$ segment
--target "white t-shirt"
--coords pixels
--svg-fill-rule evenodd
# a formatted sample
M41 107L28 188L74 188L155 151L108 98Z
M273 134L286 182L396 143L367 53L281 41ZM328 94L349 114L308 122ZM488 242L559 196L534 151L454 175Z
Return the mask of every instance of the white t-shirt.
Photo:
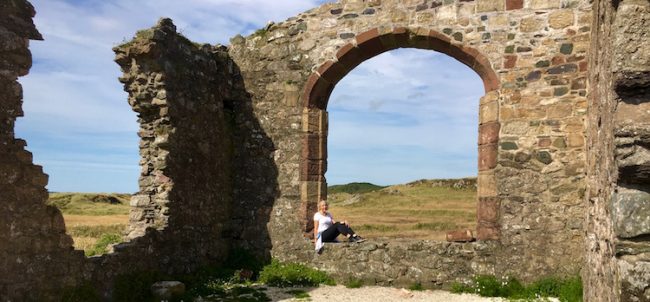
M324 231L334 224L331 222L333 221L332 216L329 212L325 215L322 215L320 211L314 215L314 219L313 220L318 222L318 232L320 233Z

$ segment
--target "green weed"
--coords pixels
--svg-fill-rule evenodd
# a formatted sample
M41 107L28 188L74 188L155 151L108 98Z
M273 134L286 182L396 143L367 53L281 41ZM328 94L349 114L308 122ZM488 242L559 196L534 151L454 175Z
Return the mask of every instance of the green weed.
M314 269L313 269L301 264L291 263L281 263L274 259L269 265L265 266L261 272L260 271L259 281L266 284L279 287L300 286L317 286L321 284L333 285L334 281L324 272Z
M419 282L413 284L407 289L414 291L423 291L424 289L421 283Z
M93 256L98 255L105 254L109 245L118 243L122 242L122 236L119 234L103 234L97 242L92 249L85 251L86 256Z
M553 297L557 298L563 302L577 302L582 301L582 282L580 277L561 278L553 277L543 278L528 285L524 285L516 279L511 277L498 279L496 276L483 276L475 276L472 282L466 284L458 283L452 284L451 291L455 293L472 293L487 297L501 297L519 300L526 300Z
M361 288L364 284L363 280L355 278L350 277L344 284L346 288Z
M290 294L292 294L295 298L300 299L310 298L310 296L306 291L297 289L293 289L295 290L291 290L285 291L285 293Z

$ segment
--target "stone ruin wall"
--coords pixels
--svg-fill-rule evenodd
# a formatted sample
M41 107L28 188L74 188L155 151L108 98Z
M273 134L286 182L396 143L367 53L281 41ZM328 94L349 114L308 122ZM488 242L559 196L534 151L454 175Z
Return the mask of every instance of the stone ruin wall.
M0 300L30 301L35 300L34 293L54 297L61 286L76 285L75 276L80 275L81 266L68 266L73 262L82 263L84 259L83 251L73 251L71 237L65 233L65 227L62 215L58 209L44 205L49 195L44 186L48 183L48 176L44 174L41 167L32 163L32 154L25 150L26 142L14 136L14 123L17 117L22 116L22 88L17 79L27 74L32 64L31 54L28 48L30 40L42 40L41 36L32 23L34 8L26 1L2 1L0 7L0 80L0 243Z
M14 139L13 122L20 113L21 92L17 77L26 74L31 64L27 39L40 39L32 24L33 9L25 0L12 0L1 4L0 34L4 42L0 64L3 93L0 171L1 214L0 238L9 243L0 247L0 301L58 300L64 287L91 282L110 300L111 283L118 275L135 271L188 272L206 263L219 264L234 246L253 250L261 256L310 263L342 279L352 276L381 284L408 284L416 282L435 287L479 273L517 276L529 280L545 274L576 274L581 267L586 239L588 269L584 271L587 300L647 300L638 285L648 279L644 216L609 215L643 209L647 174L647 119L644 115L647 93L647 58L633 45L648 45L643 26L630 26L620 14L647 23L647 2L628 0L613 8L610 1L595 2L592 28L592 5L586 1L533 0L480 1L345 1L322 6L281 23L274 24L248 37L235 37L230 48L193 44L176 32L170 20L163 19L152 29L140 31L134 40L115 49L129 99L140 120L141 189L132 199L130 242L116 246L113 254L85 259L81 251L74 251L59 211L45 205L47 176L33 163L23 141ZM381 45L380 52L399 46L439 50L477 68L488 66L497 76L497 83L480 71L488 92L481 102L479 123L499 126L481 134L490 144L481 147L479 182L479 222L489 220L487 240L466 244L424 241L375 241L360 245L329 245L323 255L315 255L304 236L315 199L325 194L326 179L316 177L316 183L305 183L326 171L327 98L332 87L327 80L341 47L363 50L389 32L407 37L401 44ZM592 113L589 120L589 217L584 239L585 131L588 58L590 71ZM324 80L323 106L310 106L310 79ZM314 169L303 169L312 156L321 161ZM600 51L589 54L591 31L598 37L590 43ZM317 133L316 145L304 137Z
M114 252L103 256L86 258L82 250L74 250L72 239L65 232L63 217L58 209L45 205L48 195L46 188L47 178L39 166L33 165L31 154L24 150L26 142L15 138L13 129L15 118L21 115L22 90L16 78L26 74L31 64L31 57L27 47L29 39L42 39L30 20L35 12L28 2L21 0L0 3L0 36L3 42L0 79L2 87L0 179L0 214L3 222L0 227L0 301L59 301L65 290L91 283L105 300L111 300L114 280L123 274L157 271L168 274L185 274L207 265L219 265L227 256L230 248L233 187L232 183L234 148L231 138L226 98L239 97L236 91L241 91L236 69L222 47L197 46L178 34L170 20L163 20L154 28L140 32L134 40L116 49L116 60L125 73L120 79L129 93L129 102L138 114L141 159L140 191L131 199L130 227L128 233L130 241L114 246Z
M325 194L327 116L326 101L335 81L361 61L346 62L346 51L359 52L363 60L382 51L395 48L395 44L368 45L392 35L396 41L406 31L406 39L396 46L438 49L470 65L482 76L489 93L482 99L480 123L498 122L500 126L486 139L499 142L481 150L483 160L479 180L480 209L485 206L490 210L478 214L495 218L491 237L489 256L467 271L475 273L512 274L528 280L546 274L577 274L582 262L585 175L584 129L586 113L587 59L591 26L591 4L585 1L359 1L350 0L324 5L277 24L272 24L248 37L234 37L230 53L241 70L247 90L251 93L254 109L264 130L277 147L274 157L278 170L279 196L272 209L269 227L274 256L284 260L308 262L331 271L354 271L356 258L346 263L338 254L314 257L310 243L302 235L309 234L310 222L316 200ZM419 274L424 285L439 283L438 270L453 275L453 265L438 265ZM376 266L371 270L362 270L367 278L384 283L404 275L392 275L392 270ZM416 262L400 253L387 252L388 256L379 257L406 269L417 268ZM472 62L486 62L499 78L495 83ZM444 252L450 263L462 258L459 253ZM424 242L425 250L438 250L439 243ZM406 249L411 244L391 243L387 248ZM369 260L373 253L358 256Z
M594 25L590 71L590 113L588 133L588 191L587 200L589 208L586 234L585 299L596 301L650 301L650 31L650 1L623 0L619 1L597 1L594 7Z

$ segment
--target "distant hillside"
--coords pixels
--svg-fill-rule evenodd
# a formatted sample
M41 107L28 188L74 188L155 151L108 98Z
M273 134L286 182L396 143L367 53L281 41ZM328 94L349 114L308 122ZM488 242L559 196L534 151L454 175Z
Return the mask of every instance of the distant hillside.
M477 191L476 178L466 178L462 179L441 179L419 180L403 184L399 184L383 187L367 183L356 183L331 187L328 192L329 210L333 216L351 223L355 231L368 238L406 238L436 240L444 240L448 231L469 229L474 230L476 226Z
M129 210L129 202L131 194L113 194L91 193L50 193L47 204L59 208L64 214L83 215L107 215L128 214Z
M359 194L371 192L386 188L385 186L380 186L365 182L360 183L352 183L341 185L334 185L328 187L328 194L344 193L353 194Z

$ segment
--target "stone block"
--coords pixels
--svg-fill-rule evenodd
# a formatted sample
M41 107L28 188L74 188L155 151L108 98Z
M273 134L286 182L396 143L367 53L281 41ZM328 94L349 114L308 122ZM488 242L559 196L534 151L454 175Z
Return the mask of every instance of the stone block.
M504 61L503 68L506 69L510 69L516 67L517 57L516 55L505 55L504 57Z
M498 197L480 197L478 200L477 215L477 219L480 224L490 225L490 224L494 225L498 224L499 220L500 203Z
M477 0L476 3L476 12L484 12L497 11L501 11L505 10L506 5L506 1L504 0Z
M317 71L323 79L327 80L330 83L334 85L347 74L349 70L347 70L345 66L337 61L332 60L328 60L319 67Z
M489 103L498 101L499 95L500 94L496 91L489 91L491 92L487 92L480 100L480 105L487 104Z
M287 106L294 107L298 105L299 103L300 94L299 87L295 85L291 84L286 84L285 82L284 89L284 101L283 103ZM161 115L165 115L166 114L162 114L162 107L161 109Z
M479 127L479 135L478 144L481 145L492 144L497 143L499 139L499 135L500 125L498 122L488 122L490 123L481 124Z
M498 146L495 142L494 144L482 145L479 146L478 157L478 167L479 171L484 171L492 169L496 167L497 163L498 150Z
M361 53L360 49L356 47L357 46L351 43L348 43L341 47L336 53L337 61L341 64L348 70L352 70L362 62Z
M498 240L500 237L500 229L496 226L490 226L478 225L477 228L477 239L480 240Z
M618 102L614 118L615 119L616 127L620 128L631 125L642 125L650 122L650 102L646 102L637 104L634 103Z
M151 292L154 298L158 301L165 301L170 300L174 298L182 296L185 292L185 285L178 281L160 281L151 285Z
M554 11L549 14L548 24L551 28L556 29L561 29L565 28L574 24L574 15L573 10L569 9L564 9L560 10Z
M316 108L305 108L303 111L302 122L303 130L304 132L317 133L325 135L327 134L328 122L328 113L324 110Z
M151 204L151 196L149 195L143 195L139 194L141 195L133 195L130 200L130 206L133 207L145 207Z
M585 142L585 138L584 134L580 133L569 133L567 137L567 143L568 147L572 148L576 148L583 147Z
M484 197L493 197L497 196L496 180L495 176L494 171L482 171L478 173L477 186L477 194L479 198Z
M560 0L527 0L525 6L526 8L535 9L547 9L560 8Z
M301 163L301 171L300 176L302 181L319 181L324 179L324 176L327 170L327 161L323 160L303 159Z
M613 71L616 75L615 77L616 85L629 87L640 85L646 86L650 85L650 80L648 76L650 73L650 35L648 35L648 27L650 24L650 6L647 2L641 1L624 1L618 9L612 30L614 58ZM634 76L635 72L639 76Z
M523 8L524 2L524 0L506 0L506 10L512 10L519 9Z
M528 17L522 19L520 25L520 31L525 32L534 32L539 31L543 29L545 23L543 19L536 17Z
M308 133L303 135L302 146L302 151L301 158L306 159L324 160L327 159L327 136L320 134L316 134Z
M472 231L468 229L464 230L460 230L448 232L446 235L446 240L449 242L470 242L475 240L474 236Z
M618 259L616 262L618 268L619 280L618 280L621 291L620 301L650 301L650 291L648 285L650 282L650 261L645 261L633 259Z
M307 80L307 82L305 85L306 88L303 94L302 100L305 107L315 108L319 108L324 109L331 93L333 91L334 85L323 79L315 73Z
M497 122L498 120L498 103L496 102L489 102L491 103L481 104L479 110L479 124L483 124L493 122Z
M612 200L612 212L615 235L621 238L631 238L644 235L650 235L650 193L645 191L620 187L617 192L613 193Z
M375 28L359 34L356 37L357 48L360 50L360 60L364 61L381 53L387 50L381 42L378 29Z

